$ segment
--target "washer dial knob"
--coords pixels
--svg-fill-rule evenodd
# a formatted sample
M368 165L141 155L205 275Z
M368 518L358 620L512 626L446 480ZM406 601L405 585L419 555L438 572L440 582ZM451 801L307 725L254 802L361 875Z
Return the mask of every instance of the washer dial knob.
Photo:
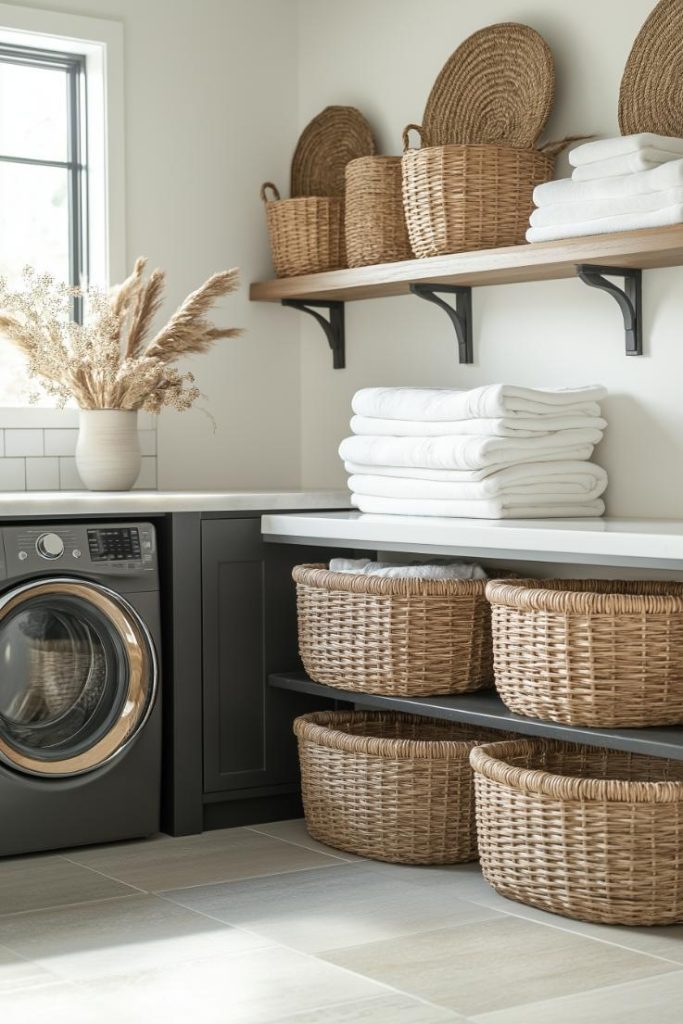
M40 536L36 543L36 551L42 557L48 559L55 559L61 557L64 551L64 544L62 538L58 535L54 533L47 533Z

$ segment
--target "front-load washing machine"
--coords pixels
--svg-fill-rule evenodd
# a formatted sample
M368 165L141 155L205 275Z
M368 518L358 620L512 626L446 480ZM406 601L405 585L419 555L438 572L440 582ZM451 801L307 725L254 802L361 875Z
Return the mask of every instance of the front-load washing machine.
M151 523L72 523L43 525L8 525L0 528L0 856L150 835L160 828L161 722L159 665L160 635L160 594L155 532Z

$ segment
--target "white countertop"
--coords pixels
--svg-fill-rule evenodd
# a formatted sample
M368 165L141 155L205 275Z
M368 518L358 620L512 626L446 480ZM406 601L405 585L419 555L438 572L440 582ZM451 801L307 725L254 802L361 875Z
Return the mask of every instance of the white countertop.
M84 515L108 516L118 514L148 515L171 512L227 512L335 508L349 507L348 491L233 491L229 492L205 491L172 492L135 490L127 492L54 491L46 492L0 492L0 517L18 517Z
M355 511L313 512L289 514L274 513L263 515L262 530L265 540L376 550L402 550L408 552L603 565L683 569L683 520L610 518L547 520L486 520L361 514Z

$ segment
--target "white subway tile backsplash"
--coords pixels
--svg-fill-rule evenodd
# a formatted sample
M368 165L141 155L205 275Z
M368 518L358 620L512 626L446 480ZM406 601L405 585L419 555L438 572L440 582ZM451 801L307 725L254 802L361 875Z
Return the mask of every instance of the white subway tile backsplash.
M73 456L75 452L78 435L78 429L46 429L44 432L45 456Z
M26 491L39 491L60 490L60 485L59 459L55 457L27 457L26 462Z
M5 429L5 456L10 457L35 456L42 456L44 452L43 429Z
M78 434L78 410L0 410L0 491L49 490L83 490L83 484L78 474L74 457ZM141 473L135 485L137 489L157 489L157 450L156 417L142 412L139 418L141 451L143 455Z
M0 458L0 490L5 491L24 491L26 487L25 464L25 459L19 458Z

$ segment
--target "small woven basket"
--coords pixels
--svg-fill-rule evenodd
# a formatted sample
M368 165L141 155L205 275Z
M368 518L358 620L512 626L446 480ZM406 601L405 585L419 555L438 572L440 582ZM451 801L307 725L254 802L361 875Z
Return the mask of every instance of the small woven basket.
M495 684L508 709L518 714L575 725L631 727L683 723L683 583L664 581L572 580L490 580L485 593L491 604Z
M261 197L265 204L268 229L274 269L278 277L291 277L342 268L346 265L344 241L344 206L342 197L301 197L282 200L275 185L267 181L261 188Z
M394 156L371 156L352 160L346 167L345 217L346 249L349 267L353 267L406 260L412 256L405 219L402 194L401 158Z
M410 864L445 864L474 860L477 856L473 780L468 756L475 744L496 737L490 730L475 730L446 722L401 713L336 711L309 714L295 719L294 731L298 739L303 799L307 828L312 837L332 847L379 860Z
M459 693L492 686L492 660L489 605L485 598L485 580L438 580L396 579L332 572L322 565L301 565L294 568L293 577L296 582L300 654L308 676L318 682L354 692L409 696Z
M505 897L546 910L587 921L632 925L668 924L683 921L683 876L679 868L683 858L683 762L551 741L515 740L476 747L469 756L475 773L477 833L482 870L487 881Z
M419 258L523 243L533 208L532 194L535 187L553 177L556 156L563 143L556 143L542 150L490 144L476 145L453 144L415 149L409 149L409 130L420 128L411 124L404 132L404 154L402 159L403 199L408 233L413 253Z

